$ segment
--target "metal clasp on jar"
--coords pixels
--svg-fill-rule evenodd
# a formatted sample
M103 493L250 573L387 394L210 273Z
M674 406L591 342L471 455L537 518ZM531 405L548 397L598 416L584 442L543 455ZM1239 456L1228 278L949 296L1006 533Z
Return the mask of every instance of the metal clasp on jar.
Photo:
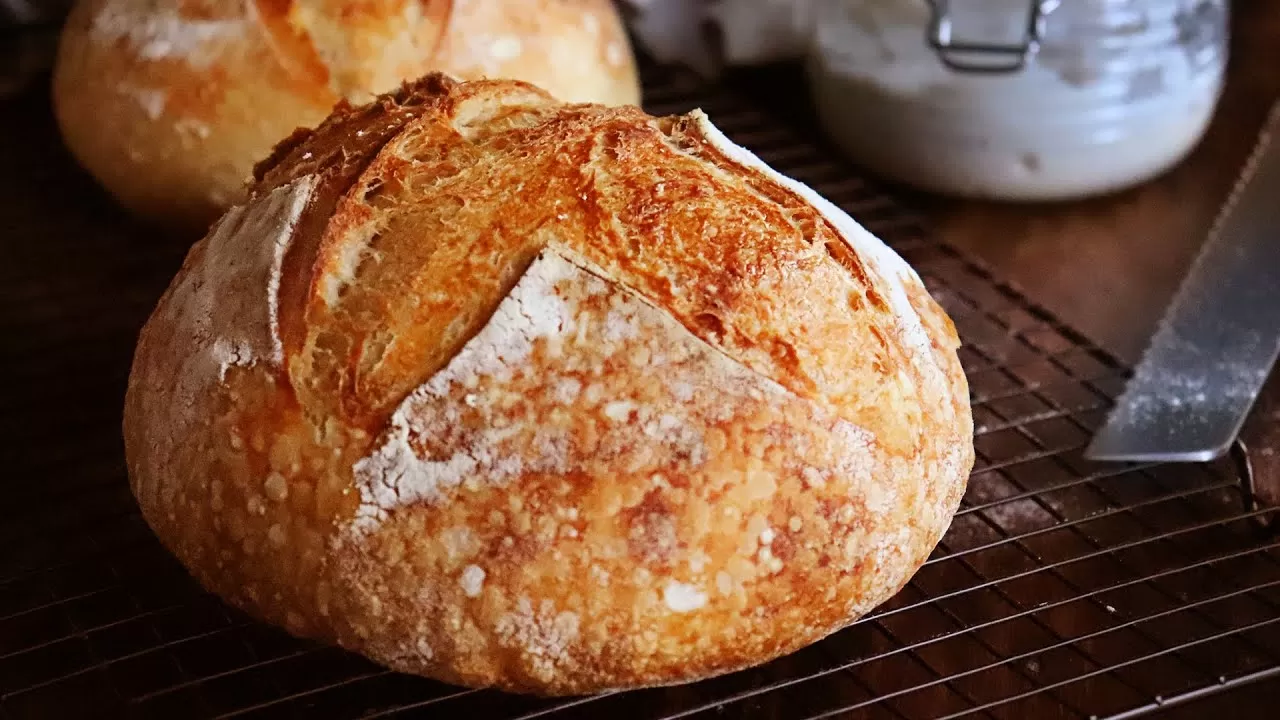
M957 0L927 0L931 8L931 17L927 32L927 40L945 66L960 72L1010 73L1022 70L1030 57L1036 53L1043 38L1047 18L1060 4L1061 0L1029 0L1028 18L1022 38L1013 42L986 42L979 40L957 39L954 35L954 20L951 9Z

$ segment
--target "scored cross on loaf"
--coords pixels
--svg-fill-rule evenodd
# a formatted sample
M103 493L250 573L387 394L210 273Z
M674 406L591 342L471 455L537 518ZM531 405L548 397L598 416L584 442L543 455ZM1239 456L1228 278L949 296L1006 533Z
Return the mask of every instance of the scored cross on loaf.
M230 211L192 251L140 337L126 402L125 435L133 488L149 524L204 585L253 614L302 635L333 641L394 668L464 684L554 694L680 682L742 668L799 648L845 625L895 593L928 556L958 505L973 458L970 409L952 324L904 261L834 206L727 140L702 113L656 119L633 107L561 104L533 86L507 81L457 82L435 74L284 141L259 168L249 202Z

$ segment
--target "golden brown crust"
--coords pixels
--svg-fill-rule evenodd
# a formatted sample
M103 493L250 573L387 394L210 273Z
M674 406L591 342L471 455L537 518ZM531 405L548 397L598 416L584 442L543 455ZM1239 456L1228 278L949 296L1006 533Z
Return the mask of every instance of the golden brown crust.
M897 591L932 550L959 502L973 457L967 391L951 323L903 261L829 204L732 145L700 114L657 120L633 108L559 104L534 87L508 82L458 83L435 75L365 108L344 109L315 131L294 137L260 167L250 203L228 215L193 252L141 336L126 404L125 435L133 487L149 523L204 584L241 607L298 634L335 641L393 667L470 685L555 694L681 682L762 662L835 631ZM203 322L194 311L209 294L234 295Z
M567 101L638 103L639 91L632 56L621 23L608 0L514 0L473 3L432 0L79 0L64 29L53 80L56 115L68 146L84 166L132 212L170 228L199 229L240 198L252 165L295 128L320 123L337 101L364 102L430 70L443 70L459 77L506 76L536 82Z

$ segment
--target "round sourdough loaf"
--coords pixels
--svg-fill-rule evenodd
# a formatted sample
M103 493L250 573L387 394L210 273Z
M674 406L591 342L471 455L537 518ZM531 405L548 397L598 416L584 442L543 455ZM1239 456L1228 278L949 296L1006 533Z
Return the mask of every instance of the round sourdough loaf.
M635 108L561 104L533 86L503 80L460 83L435 74L364 107L341 109L315 130L299 132L259 166L249 201L229 211L191 253L140 336L123 423L132 485L148 523L204 585L245 610L302 636L331 640L396 669L467 685L556 694L682 682L752 665L799 648L849 623L897 591L929 555L959 503L973 459L970 410L953 326L904 261L838 209L727 140L702 113L656 119Z
M632 54L622 24L609 0L98 0L79 0L64 28L53 84L56 115L67 145L84 167L131 212L169 229L200 233L233 202L238 202L253 165L297 127L311 127L323 120L338 101L365 102L433 69L465 78L506 77L537 83L565 102L638 103L639 91Z

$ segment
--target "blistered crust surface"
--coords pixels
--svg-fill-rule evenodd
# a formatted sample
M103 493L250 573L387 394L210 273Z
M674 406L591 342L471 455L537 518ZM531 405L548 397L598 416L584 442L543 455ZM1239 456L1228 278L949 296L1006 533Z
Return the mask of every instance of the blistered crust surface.
M759 663L837 630L896 591L932 550L959 501L972 460L971 421L954 329L904 262L837 210L778 177L696 115L655 120L634 109L560 105L536 88L509 82L456 83L434 76L371 108L344 110L315 132L296 135L260 168L253 199L196 248L142 335L126 408L126 444L134 486L149 522L204 584L243 608L303 635L334 640L395 668L471 685L558 694L678 682ZM185 310L196 286L236 295L212 327ZM253 337L251 358L224 366L206 361L208 347ZM185 383L200 387L185 411L171 390ZM239 228L282 241L252 249ZM188 419L181 447L169 429L183 411Z
M452 667L461 681L486 683L505 677L521 686L564 689L673 681L680 663L721 671L804 644L881 601L904 581L901 568L928 549L915 523L928 517L921 488L891 482L904 471L867 431L829 414L722 355L644 300L548 249L531 265L482 331L443 369L399 406L377 448L354 467L361 501L341 560L364 587L370 651L415 671ZM439 577L427 592L410 578Z
M693 118L656 120L632 108L556 105L550 98L503 83L471 83L451 89L382 149L337 208L318 250L306 313L307 336L291 373L304 405L375 432L398 402L444 364L483 323L535 253L549 242L561 243L677 317L682 325L745 365L859 425L876 427L880 438L901 453L915 450L922 422L920 396L944 392L915 311L904 300L902 262L882 273L877 259L845 237L822 211L757 169L728 159ZM388 287L410 295L415 302L393 305L383 302Z

